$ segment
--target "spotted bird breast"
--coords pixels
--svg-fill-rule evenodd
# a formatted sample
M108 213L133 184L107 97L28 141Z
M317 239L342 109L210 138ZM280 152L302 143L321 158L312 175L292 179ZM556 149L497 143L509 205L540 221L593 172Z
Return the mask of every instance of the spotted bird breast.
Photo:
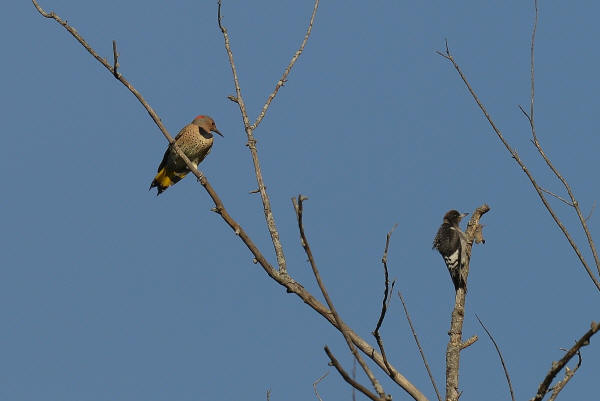
M181 149L192 162L197 165L203 160L210 151L214 140L213 135L205 131L194 125L190 125L181 136L177 142Z

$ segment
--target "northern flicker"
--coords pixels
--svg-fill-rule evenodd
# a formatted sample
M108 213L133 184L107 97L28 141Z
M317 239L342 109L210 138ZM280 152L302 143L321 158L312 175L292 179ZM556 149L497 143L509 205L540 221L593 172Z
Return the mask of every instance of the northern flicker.
M462 218L469 213L462 214L455 210L450 210L444 215L443 222L440 226L433 242L433 248L437 249L442 256L448 269L456 291L461 287L466 289L466 281L464 267L467 262L466 247L466 236L460 228L459 224Z
M190 160L196 167L210 152L214 139L211 132L215 132L220 135L223 136L216 127L214 120L210 116L198 115L192 122L181 129L175 138L175 142L179 148ZM170 186L175 184L188 174L189 170L184 162L170 145L165 152L162 160L158 168L157 173L149 188L157 187L157 195L159 195Z

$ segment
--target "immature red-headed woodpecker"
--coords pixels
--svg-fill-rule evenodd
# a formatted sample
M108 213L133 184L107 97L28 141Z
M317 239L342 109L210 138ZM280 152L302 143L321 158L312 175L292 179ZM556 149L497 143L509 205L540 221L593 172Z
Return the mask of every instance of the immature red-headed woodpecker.
M437 249L442 256L448 269L456 291L461 287L466 289L466 282L464 267L467 262L466 248L467 244L466 237L459 226L460 220L469 213L462 214L455 210L450 210L444 216L442 225L439 228L433 242L433 248Z

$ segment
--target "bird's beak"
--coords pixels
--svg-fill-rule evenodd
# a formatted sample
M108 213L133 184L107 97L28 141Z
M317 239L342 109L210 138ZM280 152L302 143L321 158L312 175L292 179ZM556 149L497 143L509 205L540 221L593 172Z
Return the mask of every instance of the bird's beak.
M217 128L215 128L211 131L215 132L221 136L224 137Z
M465 216L469 215L468 211L467 213L463 213L459 216L462 218L466 217Z

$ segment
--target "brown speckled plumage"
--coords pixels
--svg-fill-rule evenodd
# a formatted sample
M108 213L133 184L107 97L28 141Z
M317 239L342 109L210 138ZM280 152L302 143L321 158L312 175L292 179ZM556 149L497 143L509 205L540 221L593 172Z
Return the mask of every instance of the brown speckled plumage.
M214 120L207 116L199 115L192 122L181 129L175 138L175 142L180 149L196 166L203 161L210 151L214 140L214 138L211 132L215 132L222 136L216 127ZM183 178L189 171L185 163L169 145L158 168L158 172L151 184L150 188L157 187L158 190L157 195Z

